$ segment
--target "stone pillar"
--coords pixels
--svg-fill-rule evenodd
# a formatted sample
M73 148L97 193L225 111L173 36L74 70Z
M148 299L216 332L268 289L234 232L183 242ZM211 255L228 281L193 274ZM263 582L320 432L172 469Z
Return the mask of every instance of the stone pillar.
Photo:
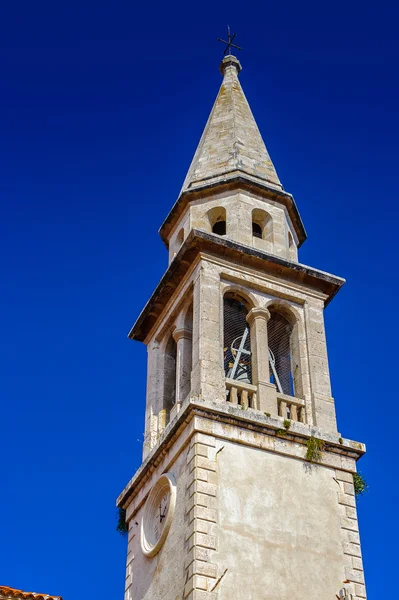
M323 315L324 305L322 301L313 300L312 302L308 301L304 306L308 353L311 391L313 410L313 423L323 430L330 433L337 433L337 427L334 401L331 395L331 389L324 324L324 317Z
M212 264L202 260L194 283L193 298L193 319L192 368L191 387L192 394L200 398L213 401L225 401L225 380L223 364L221 333L221 322L222 316L220 290L220 278L217 268Z
M148 358L147 367L146 411L145 416L145 437L143 447L143 459L148 455L150 451L156 444L158 436L158 414L162 407L163 372L162 367L162 353L160 348L160 344L156 341L151 341L147 347L147 354Z
M247 316L247 321L250 325L252 364L253 383L258 386L257 399L257 409L268 413L272 416L277 416L278 412L276 386L270 383L268 350L267 323L270 318L270 313L267 309L258 307L251 309Z
M192 364L192 331L184 328L174 330L173 337L177 345L176 368L176 398L177 410L179 410L181 404L190 392Z

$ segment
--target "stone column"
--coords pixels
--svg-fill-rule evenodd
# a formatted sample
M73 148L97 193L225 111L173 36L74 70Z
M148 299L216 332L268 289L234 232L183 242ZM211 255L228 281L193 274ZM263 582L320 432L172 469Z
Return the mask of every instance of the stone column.
M208 400L225 401L225 378L224 373L221 334L221 321L222 317L220 292L220 276L216 266L202 260L194 283L193 298L193 338L192 351L193 365L191 381L191 390L193 395Z
M173 337L177 345L176 364L176 397L177 411L179 410L181 404L190 392L192 363L192 331L184 328L174 330Z
M250 310L247 316L247 321L250 326L253 383L258 386L257 399L257 409L268 413L272 416L278 416L277 395L275 385L270 383L267 329L267 323L270 318L270 312L264 308L257 307Z
M314 300L306 302L304 307L307 338L308 355L313 409L313 423L328 433L337 433L337 427L334 401L331 395L331 389L324 324L324 302Z
M156 443L158 438L158 414L162 407L162 392L163 382L162 359L162 353L160 349L160 345L157 341L153 341L148 344L147 349L148 360L147 365L147 378L146 401L145 428L145 437L143 447L143 460L147 456Z

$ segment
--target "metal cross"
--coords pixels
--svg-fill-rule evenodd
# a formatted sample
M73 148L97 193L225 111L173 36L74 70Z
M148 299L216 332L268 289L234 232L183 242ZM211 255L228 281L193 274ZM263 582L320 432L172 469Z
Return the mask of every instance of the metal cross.
M233 47L239 50L242 50L242 48L232 43L234 40L237 34L235 33L231 36L230 28L231 27L227 26L228 34L228 41L226 41L220 38L217 40L227 45L223 53L225 55L230 55L231 47Z

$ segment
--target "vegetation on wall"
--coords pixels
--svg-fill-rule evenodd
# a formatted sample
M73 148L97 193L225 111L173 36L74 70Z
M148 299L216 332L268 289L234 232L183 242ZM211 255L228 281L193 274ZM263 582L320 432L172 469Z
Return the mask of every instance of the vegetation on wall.
M314 437L315 436L311 436L307 443L307 448L306 459L310 462L320 462L325 445L324 441Z
M362 495L368 491L368 486L364 478L361 473L354 473L353 475L353 479L354 489L356 497L358 497Z
M126 536L128 532L128 525L126 521L126 510L122 508L119 508L118 511L117 520L118 518L116 529L121 535Z

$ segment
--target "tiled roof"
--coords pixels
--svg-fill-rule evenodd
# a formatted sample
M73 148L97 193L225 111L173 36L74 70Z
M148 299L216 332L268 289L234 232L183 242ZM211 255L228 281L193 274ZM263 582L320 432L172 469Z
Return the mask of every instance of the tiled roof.
M27 592L6 586L0 586L0 598L8 598L17 600L21 599L26 600L62 600L61 596L51 596L47 594L38 593L34 592Z

